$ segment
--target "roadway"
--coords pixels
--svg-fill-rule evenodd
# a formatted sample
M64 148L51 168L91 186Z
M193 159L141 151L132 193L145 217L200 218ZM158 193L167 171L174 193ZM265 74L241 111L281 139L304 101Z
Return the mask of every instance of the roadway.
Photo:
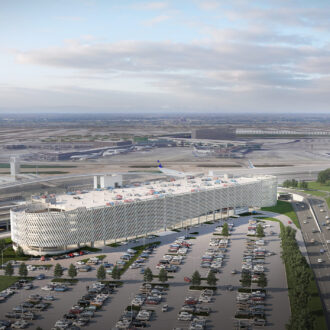
M330 325L330 253L326 241L330 239L330 230L326 229L326 217L329 213L327 205L323 199L304 195L304 202L296 202L292 203L294 209L298 217L307 250L309 260L315 276L326 315L327 324ZM322 263L318 261L318 259L322 259ZM320 211L324 209L324 213ZM325 252L321 252L322 248Z

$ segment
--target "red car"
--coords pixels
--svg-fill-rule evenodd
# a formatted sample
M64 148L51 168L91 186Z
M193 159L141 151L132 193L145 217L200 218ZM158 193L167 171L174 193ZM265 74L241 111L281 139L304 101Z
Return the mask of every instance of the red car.
M184 281L188 283L192 282L190 281L192 280L188 277L184 277Z
M187 305L196 305L198 302L199 301L193 298L186 298L184 303Z
M288 224L292 224L292 221L288 221Z

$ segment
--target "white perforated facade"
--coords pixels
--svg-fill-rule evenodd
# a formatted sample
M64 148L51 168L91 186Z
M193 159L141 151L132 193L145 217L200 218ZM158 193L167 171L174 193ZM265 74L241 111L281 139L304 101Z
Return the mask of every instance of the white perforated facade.
M275 205L277 196L277 178L269 175L264 177L250 178L242 182L228 185L210 186L198 191L191 191L175 194L166 194L153 198L112 205L106 205L94 207L80 207L65 210L52 206L47 207L44 203L33 203L11 209L11 220L12 238L14 245L22 247L26 252L38 254L54 253L67 250L74 245L83 245L87 243L127 238L155 232L179 225L185 220L195 218L229 208L244 207L258 207Z

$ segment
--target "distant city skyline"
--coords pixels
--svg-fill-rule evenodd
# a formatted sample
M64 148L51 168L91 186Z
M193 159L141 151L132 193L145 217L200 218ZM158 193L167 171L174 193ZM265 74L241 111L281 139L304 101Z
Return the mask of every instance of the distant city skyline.
M2 0L0 6L0 71L0 113L31 112L61 112L166 113L236 113L244 112L255 113L328 113L330 101L330 33L330 4L323 1L286 1L282 0L256 1L235 0L231 1L193 0L169 1L41 0Z

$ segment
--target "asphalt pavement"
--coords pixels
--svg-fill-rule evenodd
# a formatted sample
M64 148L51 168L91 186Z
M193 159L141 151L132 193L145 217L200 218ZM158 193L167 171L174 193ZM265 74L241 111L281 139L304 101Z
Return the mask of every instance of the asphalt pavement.
M150 329L172 329L176 327L187 329L190 322L177 321L177 317L186 296L199 296L199 292L189 291L189 284L185 283L183 279L186 275L190 277L195 270L199 270L202 276L206 276L206 270L200 267L201 257L209 246L209 242L215 227L220 224L217 222L211 225L204 224L190 230L199 232L195 239L191 240L193 244L191 249L177 273L173 273L174 278L169 280L170 288L160 305L153 307L155 312L150 324ZM227 291L227 285L233 285L235 289L239 286L240 274L232 275L231 271L235 269L240 270L246 238L248 217L243 217L236 219L230 219L229 222L235 222L235 229L230 238L230 243L224 264L218 277L218 289L213 302L208 304L213 311L208 319L208 329L233 329L234 317L236 309L236 291ZM275 252L274 256L266 257L266 265L268 282L267 319L269 324L268 329L284 329L290 315L290 307L288 297L285 269L280 256L279 223L269 222L272 227L265 232L269 234L270 230L275 231L274 235L266 235L266 249ZM138 269L128 269L122 278L125 283L96 314L96 316L85 329L112 329L125 309L129 305L134 295L139 292L139 288L144 280ZM68 291L56 293L56 299L49 310L40 313L40 318L33 321L32 330L39 326L45 330L51 328L57 320L61 318L77 301L86 291L86 287L96 281L96 266L91 272L78 274L79 282ZM44 280L34 280L35 288L31 290L21 290L1 305L0 314L0 319L4 319L4 314L27 299L30 294L35 293L45 295L55 293L42 291L41 287L50 282L53 274L53 269L48 272L42 271L48 277ZM149 259L144 267L150 267L154 274L158 274L156 267L157 263L167 251L169 246L178 236L182 236L186 231L175 233L153 239L162 242ZM107 247L99 252L88 256L93 256L105 254L108 262L115 263L123 252L135 245L141 245L145 241L141 241L116 248ZM59 261L65 268L86 256L73 258L50 262L54 264ZM166 303L170 307L168 312L161 312L161 306ZM29 274L33 275L41 272L36 271ZM29 262L30 263L42 263L39 261Z

